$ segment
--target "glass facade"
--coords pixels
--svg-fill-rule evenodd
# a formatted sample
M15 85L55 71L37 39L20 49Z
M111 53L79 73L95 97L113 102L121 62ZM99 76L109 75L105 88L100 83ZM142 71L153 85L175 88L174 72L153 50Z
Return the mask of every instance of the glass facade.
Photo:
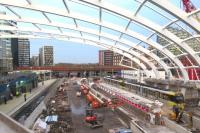
M11 39L4 38L0 38L0 75L5 74L8 72L13 70L12 58L11 47ZM9 22L2 20L0 20L0 25L12 25ZM9 34L9 32L5 31L0 31L0 33L4 33ZM0 12L0 14L5 14L4 12Z
M30 43L28 39L18 39L18 58L19 66L29 66L30 64Z
M53 66L54 62L54 59L53 52L54 54L53 50L53 46L42 46L44 47L40 48L39 53L39 58L40 66Z
M12 49L13 63L15 69L17 67L30 66L30 43L28 39L21 39L13 38L12 41Z

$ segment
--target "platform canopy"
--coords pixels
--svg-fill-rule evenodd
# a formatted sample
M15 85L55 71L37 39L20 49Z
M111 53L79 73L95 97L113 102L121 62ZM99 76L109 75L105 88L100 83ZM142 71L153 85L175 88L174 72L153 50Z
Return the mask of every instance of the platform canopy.
M200 2L196 0L199 4L193 3L196 7L196 10L190 13L186 13L180 3L180 0L0 0L0 26L0 38L46 38L78 42L96 46L113 51L131 59L136 65L126 66L129 67L135 67L145 70L150 70L154 73L154 77L159 78L159 70L165 71L169 78L174 77L185 80L189 80L188 71L192 70L193 74L198 78L198 70L200 63L200 8ZM1 24L6 21L10 23L6 25Z

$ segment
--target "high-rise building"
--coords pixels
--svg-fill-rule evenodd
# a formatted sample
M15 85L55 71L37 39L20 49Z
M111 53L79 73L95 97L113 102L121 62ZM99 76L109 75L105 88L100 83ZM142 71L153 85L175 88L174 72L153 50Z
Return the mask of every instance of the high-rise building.
M30 61L31 66L39 66L39 56L32 56L31 60Z
M114 55L113 51L107 50L100 50L99 53L99 65L101 65L112 66L113 64L113 53Z
M12 47L11 45L12 49L13 65L14 68L18 67L29 66L30 66L30 43L28 39L23 39L13 38L12 41Z
M13 70L12 58L11 47L11 39L5 38L0 38L0 75L5 74L8 72ZM12 26L12 22L10 21L8 21L0 20L0 25L7 25ZM12 34L6 31L0 31L1 33ZM0 14L7 14L4 12L0 12Z
M43 46L43 47L39 49L39 62L40 66L53 66L54 62L54 58L53 54L54 54L53 50L53 46Z

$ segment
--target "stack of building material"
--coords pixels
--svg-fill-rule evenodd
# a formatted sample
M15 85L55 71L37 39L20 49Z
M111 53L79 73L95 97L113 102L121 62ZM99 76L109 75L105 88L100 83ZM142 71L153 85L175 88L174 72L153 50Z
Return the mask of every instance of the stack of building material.
M53 98L52 96L47 103L47 110L43 112L40 118L41 118L42 121L37 125L41 124L45 126L40 127L40 129L45 129L39 131L46 132L48 128L49 129L48 133L64 133L68 132L69 133L73 133L74 131L72 124L71 111L66 90L67 85L63 84L61 86L57 88L56 94ZM45 125L44 123L46 123L46 127Z

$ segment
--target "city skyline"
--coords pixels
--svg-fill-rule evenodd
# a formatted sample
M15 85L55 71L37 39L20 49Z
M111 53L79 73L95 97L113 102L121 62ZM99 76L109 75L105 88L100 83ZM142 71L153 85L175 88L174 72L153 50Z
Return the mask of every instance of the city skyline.
M62 45L64 41L59 41L55 40L53 41L58 42L58 43L50 43L51 46L60 45L55 47L55 58L56 62L55 63L65 62L72 63L97 63L98 61L98 50L100 50L100 48L95 47L87 45L88 46L80 47L81 44L69 42L64 42L66 44L70 44L69 47L62 47L59 43L62 42ZM29 56L36 55L37 55L39 51L39 47L38 45L42 46L46 44L50 41L45 42L46 40L45 39L37 40L39 39L33 40L31 38L31 55ZM155 20L160 24L164 24L165 21L161 19L158 19L158 17L152 17L152 14L146 14L147 10L145 9L141 14L141 15L150 19ZM114 4L118 5L122 5L120 6L128 8L133 8L133 10L138 9L130 4L125 3L119 0ZM148 31L145 30L138 27L134 25L130 25L130 29L134 29L136 31L140 31L141 34L149 36L147 35ZM111 22L116 19L107 13L104 13L102 17L108 20L108 22ZM79 12L85 11L83 7L77 9L75 5L77 5L74 3L70 3L72 4L71 8L78 11ZM60 18L57 18L59 22L65 22L70 24L74 22L68 19L65 20ZM32 18L37 18L44 19L44 16L36 14L37 13L32 13ZM88 27L92 26L88 24L77 20L77 24L81 26L84 26ZM124 35L124 38L127 39L132 42L137 43L139 42L137 40ZM174 5L178 7L182 6L179 1L171 0L171 1ZM18 12L23 16L28 16L28 12L22 11L15 9ZM103 27L102 28L102 32L110 32L113 34L118 34ZM119 20L121 21L115 21L116 25L117 24L123 25L126 24L125 21ZM199 1L197 0L192 0L193 3L198 7L199 7ZM5 10L8 14L12 14L9 10L3 7L2 6L2 10ZM52 5L58 4L55 0L48 3ZM63 54L61 53L65 50L69 50L71 52L69 53ZM55 16L53 15L48 14L50 19L55 19ZM95 16L95 12L90 12L89 15L94 16ZM19 23L18 25L19 27L27 24L23 23L24 24ZM35 3L42 3L44 2L40 1L36 0ZM143 43L140 44L144 47L147 47L147 45ZM38 41L40 42L44 42L39 44L33 43ZM63 5L56 5L63 9ZM70 47L74 44L76 44L77 45L73 47L75 48ZM94 29L98 28L98 26L93 26ZM113 3L113 0L109 0L109 2ZM41 27L45 29L46 27L41 25ZM72 33L77 33L74 31L69 31ZM73 54L77 51L78 55ZM62 31L64 31L69 32L66 29ZM57 52L57 51L61 51L62 52ZM63 56L65 57L67 58L63 58ZM80 59L79 56L77 56L80 55ZM90 53L91 55L88 54Z
M72 42L55 40L49 39L42 39L44 40L36 39L30 39L30 57L34 56L39 54L39 48L46 45L55 47L54 48L54 53L55 64L60 63L72 63L76 64L85 63L98 63L98 51L101 50L100 48L89 45L77 43ZM62 45L68 45L64 47Z

